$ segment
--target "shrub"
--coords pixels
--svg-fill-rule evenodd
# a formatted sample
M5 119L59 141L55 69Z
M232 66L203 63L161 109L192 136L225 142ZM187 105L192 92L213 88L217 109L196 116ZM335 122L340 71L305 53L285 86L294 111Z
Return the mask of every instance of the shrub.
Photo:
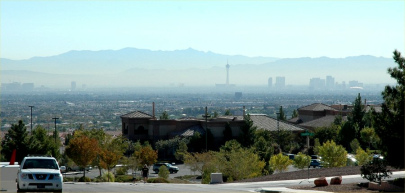
M363 165L371 161L372 160L372 156L371 156L369 151L367 151L367 152L363 150L363 149L359 147L356 151L356 153L355 157L358 162L358 165L362 166Z
M216 170L214 166L210 164L207 164L207 165L203 167L202 182L200 183L205 184L209 184L211 181L211 173L217 172L216 171Z
M83 177L79 178L79 180L77 181L82 182L91 182L91 179L88 177L81 176Z
M159 177L164 179L168 179L169 175L169 171L167 167L164 165L163 165L159 167L159 171L158 175Z
M374 158L374 159L361 167L361 176L366 179L372 182L376 182L381 183L381 179L384 178L388 177L390 176L388 175L393 173L387 169L386 164L384 160L378 158Z
M115 182L133 182L134 180L133 176L129 175L117 175L115 178Z
M285 156L280 153L276 155L273 155L270 159L270 165L274 171L281 172L286 171L289 165L290 166L293 162L293 160L290 160L288 156Z
M160 178L151 178L146 181L149 183L168 183L170 182L166 179L162 178L158 177Z
M127 167L120 167L116 170L116 174L119 175L126 175L127 173Z
M105 182L113 182L115 181L115 177L113 173L109 172L108 173L104 173L102 177L102 180Z
M322 146L318 147L319 153L319 154L322 158L325 167L341 167L346 166L347 162L347 152L344 148L344 147L340 145L336 145L336 143L332 140L333 141L328 141L323 144Z
M297 168L302 169L310 166L311 161L311 157L307 155L303 154L300 152L295 156L293 165Z

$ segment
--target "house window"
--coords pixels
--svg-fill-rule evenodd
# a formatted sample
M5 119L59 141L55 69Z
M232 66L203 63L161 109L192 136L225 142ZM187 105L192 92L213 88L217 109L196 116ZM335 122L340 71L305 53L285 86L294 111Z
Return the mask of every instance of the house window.
M124 127L123 134L126 135L128 134L128 125L125 125L124 123Z
M144 126L139 126L136 130L135 128L134 134L137 135L147 135L148 134L148 130L143 127Z

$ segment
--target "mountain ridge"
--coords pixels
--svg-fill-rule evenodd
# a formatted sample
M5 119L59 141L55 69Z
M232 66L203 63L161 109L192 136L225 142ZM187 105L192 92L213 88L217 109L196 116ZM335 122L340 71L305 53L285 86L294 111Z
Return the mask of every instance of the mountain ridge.
M323 78L328 75L335 77L337 82L356 80L367 83L389 82L390 78L387 73L387 68L395 66L394 61L390 58L378 57L369 55L353 56L342 58L316 57L287 58L265 57L251 57L239 55L226 55L200 51L190 48L181 50L165 51L157 51L128 47L117 50L101 50L97 51L85 50L72 50L58 55L43 57L37 57L21 60L12 60L4 58L0 58L2 74L1 81L11 79L22 82L34 82L40 80L45 83L44 77L49 76L54 80L67 83L71 81L92 82L88 84L108 83L121 85L125 84L134 85L164 84L168 82L173 83L185 83L192 85L204 83L211 85L225 83L226 73L226 64L230 64L229 75L231 84L267 84L267 79L272 76L274 84L275 77L280 76L286 77L286 84L309 82L310 78L318 77ZM19 76L11 71L21 70L44 73L41 78L37 73ZM57 73L61 76L53 76Z

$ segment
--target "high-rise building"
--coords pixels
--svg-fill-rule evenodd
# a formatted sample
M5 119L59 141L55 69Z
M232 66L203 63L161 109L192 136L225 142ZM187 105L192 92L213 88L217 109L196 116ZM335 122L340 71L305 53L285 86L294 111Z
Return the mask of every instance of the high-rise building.
M284 88L285 86L285 77L276 77L275 87L278 88Z
M74 91L76 88L76 83L77 82L73 81L71 83L71 91Z
M313 89L324 89L325 87L325 79L317 78L311 78L310 81L310 88Z
M271 88L272 86L272 77L269 77L268 80L268 87Z
M331 76L326 76L326 87L329 89L333 89L335 86L335 78Z

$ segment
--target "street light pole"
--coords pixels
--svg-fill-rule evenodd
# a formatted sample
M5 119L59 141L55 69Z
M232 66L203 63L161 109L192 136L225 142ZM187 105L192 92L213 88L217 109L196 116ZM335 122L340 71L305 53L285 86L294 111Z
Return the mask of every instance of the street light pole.
M55 117L51 119L54 119L55 123L55 131L54 136L55 142L56 144L56 133L57 135L56 130L56 120L60 118Z
M31 110L31 117L30 115L31 121L31 126L30 124L31 128L31 136L32 134L32 127L33 129L32 120L32 108L35 106L29 106Z
M207 135L208 131L207 126L207 120L210 116L211 118L211 115L208 115L207 109L207 105L205 108L205 115L202 116L204 117L206 122L205 123L205 137L206 141L205 139L206 145L206 151L208 151L207 144Z

